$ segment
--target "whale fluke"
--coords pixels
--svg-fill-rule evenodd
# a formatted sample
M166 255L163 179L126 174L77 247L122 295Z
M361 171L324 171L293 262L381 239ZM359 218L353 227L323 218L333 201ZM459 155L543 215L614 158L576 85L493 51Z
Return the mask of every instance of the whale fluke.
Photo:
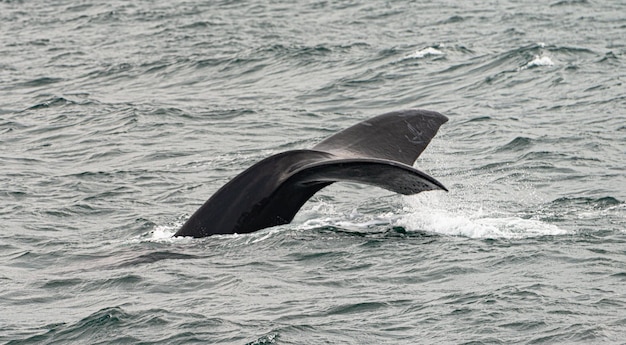
M174 236L206 237L215 234L248 233L269 227L289 223L305 202L321 189L337 181L351 181L380 187L400 194L409 195L430 190L447 190L442 184L430 176L412 167L414 163L438 131L439 127L447 121L446 117L436 112L412 109L387 113L359 123L341 131L324 140L310 149L286 151L264 159L244 171L223 186L194 213Z

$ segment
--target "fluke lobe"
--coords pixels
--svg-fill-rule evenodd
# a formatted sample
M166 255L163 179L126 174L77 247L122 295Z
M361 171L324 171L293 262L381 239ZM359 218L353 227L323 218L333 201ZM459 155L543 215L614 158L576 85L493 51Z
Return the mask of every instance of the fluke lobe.
M241 173L222 187L195 212L174 236L204 237L216 234L247 233L274 226L289 223L304 203L318 191L336 181L349 181L372 185L405 195L409 195L430 190L447 190L443 185L432 177L412 167L415 162L447 118L439 113L425 110L410 109L383 114L352 126L324 140L309 150L293 150L280 153L262 160Z

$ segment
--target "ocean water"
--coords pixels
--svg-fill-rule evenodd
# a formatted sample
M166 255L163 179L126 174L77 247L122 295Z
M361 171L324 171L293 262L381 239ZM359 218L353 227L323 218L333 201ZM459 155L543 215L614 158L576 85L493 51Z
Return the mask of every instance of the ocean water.
M626 344L626 4L622 1L329 1L4 1L0 5L0 342L10 344L475 344ZM312 198L290 224L243 235L220 235L202 239L172 238L179 226L218 188L248 166L272 154L291 149L308 148L337 131L380 113L407 108L421 108L441 112L450 118L415 165L443 183L450 192L431 192L405 197L372 187L342 182L325 189Z

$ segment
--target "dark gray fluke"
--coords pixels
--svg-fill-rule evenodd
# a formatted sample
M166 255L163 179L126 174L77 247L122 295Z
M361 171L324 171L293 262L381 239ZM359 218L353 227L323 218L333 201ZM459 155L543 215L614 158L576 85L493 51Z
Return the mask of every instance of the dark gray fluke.
M296 150L283 152L266 158L241 173L222 187L195 212L174 236L204 237L216 234L247 233L274 226L289 223L304 203L319 190L337 181L352 181L376 186L405 195L409 195L430 190L447 190L441 183L412 166L442 125L447 121L446 117L436 112L412 109L387 113L359 123L328 138L316 145L310 150Z

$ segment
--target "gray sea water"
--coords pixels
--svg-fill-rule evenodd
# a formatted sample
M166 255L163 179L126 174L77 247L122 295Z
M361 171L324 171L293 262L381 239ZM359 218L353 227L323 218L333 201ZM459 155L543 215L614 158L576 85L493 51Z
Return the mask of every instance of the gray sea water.
M593 344L626 344L626 3L622 1L329 1L122 1L0 0L0 342L11 344ZM450 117L415 166L438 179L451 190L405 197L372 187L343 182L321 191L303 207L293 223L244 235L222 235L201 239L171 238L178 228L208 197L232 177L258 160L285 150L310 147L338 130L383 112L417 107L440 112Z

